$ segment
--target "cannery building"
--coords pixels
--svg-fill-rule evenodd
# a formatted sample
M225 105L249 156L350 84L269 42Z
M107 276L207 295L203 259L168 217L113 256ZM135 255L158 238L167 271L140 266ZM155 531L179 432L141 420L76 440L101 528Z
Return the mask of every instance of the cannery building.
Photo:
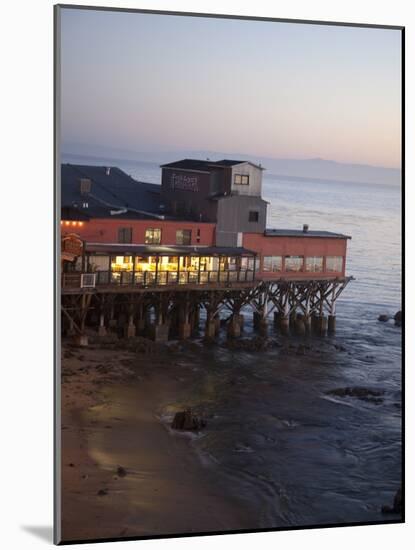
M213 289L260 288L279 288L274 297L275 312L284 315L297 309L291 296L288 306L279 291L288 284L320 283L320 292L332 292L331 299L335 301L338 286L342 289L347 281L346 272L347 235L326 231L310 230L307 225L297 229L266 228L268 202L262 198L263 166L247 161L226 159L219 161L185 159L161 165L161 185L139 182L116 167L63 164L61 174L62 289L68 293L87 288L102 292L116 287L129 291L163 288ZM305 311L307 315L318 306L323 308L327 296L321 294L321 301L310 299Z

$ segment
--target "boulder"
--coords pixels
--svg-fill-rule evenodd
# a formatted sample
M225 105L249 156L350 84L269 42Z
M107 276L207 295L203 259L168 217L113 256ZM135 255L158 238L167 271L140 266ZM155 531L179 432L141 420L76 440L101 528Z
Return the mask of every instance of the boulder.
M402 311L399 311L395 313L394 317L395 325L398 326L402 326Z
M389 316L386 314L382 314L378 316L378 321L383 322L387 322L389 320Z
M191 409L186 409L186 410L178 412L175 415L171 425L172 429L190 431L198 431L206 426L205 420L199 417L192 413Z
M341 397L353 397L365 401L376 404L381 404L383 401L384 390L375 390L362 387L346 387L344 388L339 388L327 391L327 394L336 396Z
M382 513L386 514L390 513L397 514L401 514L402 512L402 490L403 489L399 488L396 493L394 499L393 506L382 506Z
M127 472L125 468L121 466L118 466L117 471L117 475L120 477L125 477L127 474Z

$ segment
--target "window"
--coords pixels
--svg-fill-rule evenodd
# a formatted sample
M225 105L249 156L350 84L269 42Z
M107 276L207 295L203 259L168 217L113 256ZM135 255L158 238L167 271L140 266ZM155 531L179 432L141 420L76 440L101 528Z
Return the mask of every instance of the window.
M132 256L111 256L111 269L113 272L122 271L133 271L133 260Z
M249 222L258 222L259 220L259 212L257 211L249 211Z
M282 256L264 256L263 259L263 271L270 272L275 272L282 271Z
M91 180L86 178L80 178L80 194L82 195L86 195L90 193L91 191Z
M323 257L318 257L314 256L312 257L306 257L305 262L305 270L308 272L319 272L323 271Z
M161 242L161 229L157 228L149 228L145 230L145 244L160 244Z
M92 254L89 258L89 269L91 269L91 271L108 271L109 269L110 264L110 260L109 256L102 256L98 255L94 256Z
M132 228L130 227L122 227L118 229L118 242L121 243L132 243Z
M237 185L249 185L249 175L245 175L235 174L234 179L234 184Z
M299 272L303 270L303 266L304 258L303 256L286 256L285 259L285 271L290 272Z
M200 243L201 237L201 231L199 227L197 230L197 234L196 239L197 243Z
M191 237L192 231L188 229L184 229L180 230L176 230L176 244L181 245L190 245L191 243Z
M248 270L253 270L257 271L258 270L258 266L259 260L257 257L249 257L248 260Z
M326 271L331 272L342 272L343 270L343 257L339 256L327 256L326 259Z

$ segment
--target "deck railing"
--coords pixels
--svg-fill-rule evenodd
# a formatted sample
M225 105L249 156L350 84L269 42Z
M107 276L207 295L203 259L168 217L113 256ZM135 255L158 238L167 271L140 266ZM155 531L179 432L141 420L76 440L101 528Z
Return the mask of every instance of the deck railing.
M141 272L121 271L116 272L106 271L98 271L94 273L86 273L74 272L62 274L62 288L86 288L108 286L122 286L145 287L172 285L190 285L195 284L200 285L218 283L226 284L231 283L252 282L254 279L254 270L234 271L145 271Z

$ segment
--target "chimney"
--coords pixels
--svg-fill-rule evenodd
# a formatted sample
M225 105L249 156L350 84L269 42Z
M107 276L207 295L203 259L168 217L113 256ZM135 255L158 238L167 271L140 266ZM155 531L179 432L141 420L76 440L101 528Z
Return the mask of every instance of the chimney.
M91 180L86 178L81 178L80 181L80 194L82 195L86 195L90 193L91 191Z
M308 224L304 224L303 227L303 232L306 233L307 233L309 229L309 225Z
M111 167L106 167L106 175L109 176L111 171Z

